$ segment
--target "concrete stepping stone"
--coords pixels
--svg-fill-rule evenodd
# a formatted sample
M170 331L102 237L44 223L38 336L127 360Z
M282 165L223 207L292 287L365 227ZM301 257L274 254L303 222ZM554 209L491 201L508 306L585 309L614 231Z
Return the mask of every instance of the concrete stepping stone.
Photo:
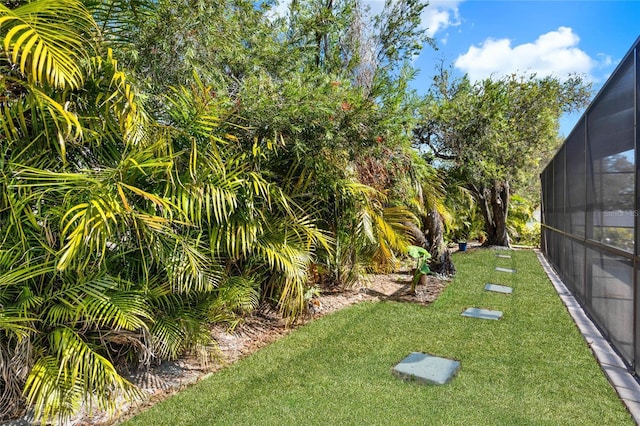
M417 352L413 352L404 359L392 369L393 374L402 379L407 380L414 380L423 384L443 385L450 382L460 367L460 362L423 353Z
M497 258L510 259L512 258L511 255L497 254L496 255Z
M496 284L488 283L484 286L484 290L489 291L500 293L508 294L512 294L513 292L513 288L511 287Z
M503 313L502 311L491 310L478 308L468 308L460 315L472 318L485 319L494 320L498 320L502 317Z
M512 273L516 273L516 269L507 268L501 267L496 267L495 270L501 272Z

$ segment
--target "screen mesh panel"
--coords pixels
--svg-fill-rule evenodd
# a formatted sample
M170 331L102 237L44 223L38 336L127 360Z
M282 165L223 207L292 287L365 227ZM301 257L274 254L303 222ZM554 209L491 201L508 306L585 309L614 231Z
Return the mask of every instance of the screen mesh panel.
M640 84L638 40L586 111L555 156L540 175L541 189L542 244L541 248L562 279L624 359L636 372L640 372L640 301L636 299L636 287L640 279L640 261L636 254L640 233L636 230L640 203L639 182L636 123L640 121L639 92Z

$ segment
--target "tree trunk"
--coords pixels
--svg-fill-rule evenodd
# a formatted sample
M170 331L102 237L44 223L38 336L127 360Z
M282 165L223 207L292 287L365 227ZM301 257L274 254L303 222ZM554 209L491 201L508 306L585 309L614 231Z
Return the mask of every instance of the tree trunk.
M408 222L404 222L404 225L407 229L412 238L412 244L427 249L427 245L425 235L415 223L407 221Z
M487 239L484 244L486 246L503 246L510 247L510 240L506 226L510 194L509 193L509 183L506 181L502 182L494 181L491 186L473 187L472 189L476 197L485 222L485 230L487 234Z
M456 270L451 259L450 253L444 240L444 225L441 214L436 209L432 209L423 220L423 226L425 230L424 234L426 238L426 248L431 255L430 268L433 272L446 275L454 275Z
M444 240L444 225L441 216L437 210L433 210L426 216L422 217L423 226L424 232L413 223L405 223L413 238L413 244L424 248L428 250L431 256L429 267L432 272L447 275L454 275L456 271L455 267L451 259L451 254Z

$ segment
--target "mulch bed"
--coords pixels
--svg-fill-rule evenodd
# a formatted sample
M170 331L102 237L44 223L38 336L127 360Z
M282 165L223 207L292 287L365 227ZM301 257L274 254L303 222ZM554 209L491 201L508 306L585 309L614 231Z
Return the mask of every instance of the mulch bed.
M349 289L325 288L321 289L320 295L314 298L310 311L306 316L292 326L287 324L273 309L265 305L248 317L234 330L230 332L222 325L211 326L212 336L217 343L217 348L211 348L209 361L204 363L196 357L188 357L172 362L166 362L143 371L133 371L126 377L137 385L148 396L146 400L133 406L121 405L121 411L114 421L101 416L95 416L90 419L86 418L74 424L109 425L116 424L157 403L196 382L275 341L308 322L351 305L365 301L384 301L388 300L427 305L435 301L450 281L445 277L433 276L424 276L413 295L410 291L412 277L411 272L407 267L397 272L370 276L356 288Z

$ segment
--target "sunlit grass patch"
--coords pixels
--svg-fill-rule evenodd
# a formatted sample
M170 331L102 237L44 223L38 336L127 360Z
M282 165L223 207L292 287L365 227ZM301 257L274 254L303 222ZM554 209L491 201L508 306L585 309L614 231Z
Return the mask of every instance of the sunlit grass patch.
M130 423L147 425L212 424L333 424L403 424L478 424L633 424L630 416L608 382L531 251L512 251L512 259L498 259L492 250L477 250L455 255L458 275L437 301L428 307L398 302L362 303L315 321L241 361L135 417ZM451 383L443 386L426 386L399 380L390 373L393 366L415 350L461 361L462 367ZM496 322L462 317L459 313L471 306L504 311L504 317ZM486 282L513 286L513 294L501 294L483 291ZM518 269L514 275L495 271L497 265Z

